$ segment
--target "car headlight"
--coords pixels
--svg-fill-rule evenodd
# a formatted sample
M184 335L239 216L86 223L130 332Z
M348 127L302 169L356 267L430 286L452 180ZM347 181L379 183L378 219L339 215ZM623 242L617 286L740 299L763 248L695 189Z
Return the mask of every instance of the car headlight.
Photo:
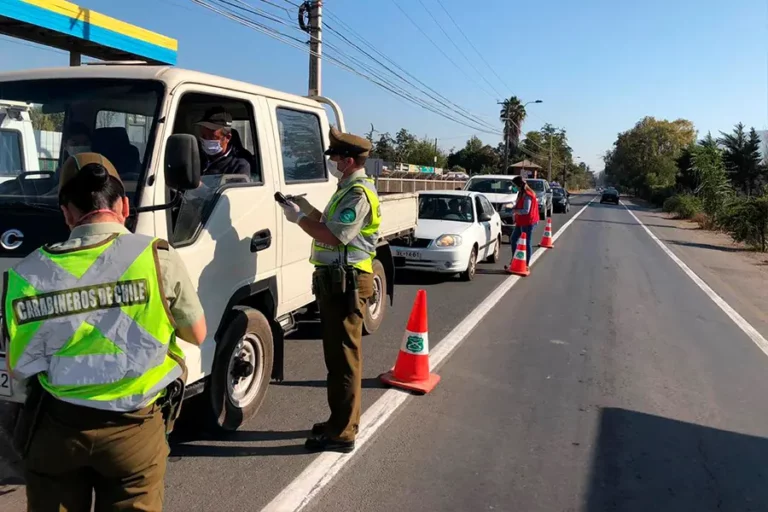
M440 247L455 247L461 245L462 241L461 236L457 235L449 234L445 234L437 238L435 242L435 246Z

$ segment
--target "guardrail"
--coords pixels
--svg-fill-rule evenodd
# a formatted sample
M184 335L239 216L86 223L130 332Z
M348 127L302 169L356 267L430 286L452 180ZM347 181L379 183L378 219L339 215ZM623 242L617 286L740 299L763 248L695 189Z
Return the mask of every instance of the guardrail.
M432 180L412 179L390 178L378 178L376 181L378 193L401 193L436 190L449 190L462 189L467 181L459 180Z

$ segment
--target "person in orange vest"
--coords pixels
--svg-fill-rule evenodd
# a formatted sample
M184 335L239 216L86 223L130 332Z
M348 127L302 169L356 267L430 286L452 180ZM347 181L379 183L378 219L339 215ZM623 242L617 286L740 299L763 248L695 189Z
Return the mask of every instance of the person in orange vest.
M514 253L519 239L522 233L526 233L527 243L527 262L529 265L532 253L532 235L533 229L540 219L539 214L539 206L536 194L526 183L523 177L518 176L513 179L513 182L518 189L518 195L516 204L513 210L515 225L513 232L510 239L510 244Z

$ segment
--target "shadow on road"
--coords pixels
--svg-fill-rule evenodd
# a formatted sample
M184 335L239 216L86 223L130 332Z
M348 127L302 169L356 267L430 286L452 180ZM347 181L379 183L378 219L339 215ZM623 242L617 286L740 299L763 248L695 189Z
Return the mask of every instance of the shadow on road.
M723 252L733 253L744 252L751 252L749 248L736 247L732 247L726 246L692 242L675 240L665 240L664 242L668 244L682 246L706 249L718 251Z
M765 466L768 455L768 439L722 430L617 408L606 408L601 411L598 436L592 464L586 512L644 512L757 511L768 511L768 481Z
M395 275L395 284L400 285L436 285L453 279L453 274L447 274L428 272L421 272L401 269L397 269Z
M326 388L326 380L306 380L304 381L283 381L279 383L275 383L276 386L295 387ZM362 381L362 389L386 389L386 386L377 378L364 378Z

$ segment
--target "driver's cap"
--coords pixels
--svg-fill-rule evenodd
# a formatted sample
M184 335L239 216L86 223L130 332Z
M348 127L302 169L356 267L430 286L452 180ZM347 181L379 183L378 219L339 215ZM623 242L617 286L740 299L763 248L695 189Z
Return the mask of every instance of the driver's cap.
M66 160L61 169L58 189L60 194L63 187L77 175L82 168L90 164L99 164L106 170L108 174L114 178L125 188L118 172L112 163L106 157L97 153L87 152L71 156Z

